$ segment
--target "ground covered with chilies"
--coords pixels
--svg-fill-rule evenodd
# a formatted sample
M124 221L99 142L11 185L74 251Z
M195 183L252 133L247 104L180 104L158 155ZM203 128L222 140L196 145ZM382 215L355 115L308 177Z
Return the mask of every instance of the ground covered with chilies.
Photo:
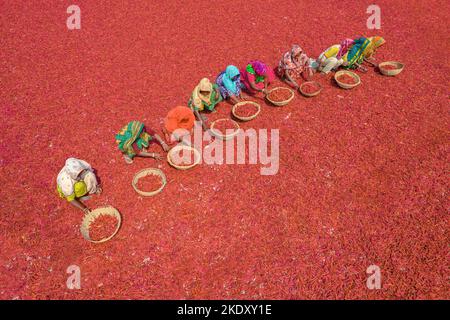
M371 298L448 298L448 177L449 165L448 68L444 54L450 50L447 31L448 1L376 1L382 10L382 29L376 32L366 29L366 8L372 2L302 1L141 1L117 2L80 0L82 30L67 31L66 24L68 1L10 1L1 3L0 74L1 81L0 168L1 197L0 206L0 299L88 298L189 299L217 298L230 299ZM229 64L243 66L248 60L256 58L275 66L281 54L297 42L312 57L343 38L381 34L387 42L376 55L379 61L395 60L405 63L405 69L398 77L386 77L373 70L361 75L361 85L351 90L339 89L330 77L317 80L325 87L319 97L306 98L298 94L288 106L277 108L263 103L260 115L252 122L240 123L242 128L280 129L280 171L274 176L261 176L260 165L201 165L189 171L178 171L163 161L140 159L127 166L116 148L114 136L129 120L140 120L158 132L163 118L170 108L185 103L197 82L203 77L213 78ZM116 237L103 244L91 244L82 238L79 228L83 216L55 194L55 177L70 155L88 161L97 170L104 192L86 202L92 208L111 204L122 213L123 225ZM139 197L130 184L134 173L146 167L160 167L169 181L162 193L152 198ZM368 291L366 268L373 264L381 267L382 289ZM72 264L81 268L81 290L67 290L67 269ZM211 117L228 116L232 107L224 102Z

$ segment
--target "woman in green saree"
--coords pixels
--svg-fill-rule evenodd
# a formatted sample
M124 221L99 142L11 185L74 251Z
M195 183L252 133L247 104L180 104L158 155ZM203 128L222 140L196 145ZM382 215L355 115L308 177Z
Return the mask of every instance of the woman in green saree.
M367 69L362 65L365 61L371 63L369 64L375 65L369 60L372 59L373 61L373 56L376 50L386 42L382 37L377 36L368 38L362 37L355 40L353 45L351 49L343 56L345 68L352 69L358 69L364 72L367 72Z
M153 158L159 160L163 159L161 155L157 153L150 153L146 151L150 144L154 139L159 143L166 152L169 150L169 146L163 140L160 136L150 131L150 133L147 131L144 124L138 121L132 121L125 125L115 137L119 150L123 153L125 162L131 164L135 156Z

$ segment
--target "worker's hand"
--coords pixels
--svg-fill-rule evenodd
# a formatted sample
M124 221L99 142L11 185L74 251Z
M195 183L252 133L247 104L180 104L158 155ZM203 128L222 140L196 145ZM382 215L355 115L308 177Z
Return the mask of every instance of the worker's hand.
M164 151L167 152L171 149L170 148L167 143L163 142L162 145Z
M153 158L156 160L160 161L164 158L158 153L153 153Z
M358 65L357 69L362 72L365 73L368 71L367 68L363 67L365 66L359 65Z

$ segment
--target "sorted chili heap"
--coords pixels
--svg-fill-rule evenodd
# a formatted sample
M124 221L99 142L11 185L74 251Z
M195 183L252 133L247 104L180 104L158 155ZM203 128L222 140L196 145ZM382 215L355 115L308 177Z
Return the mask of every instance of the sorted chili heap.
M308 82L304 84L303 84L301 88L302 91L307 94L311 94L315 93L320 90L320 87L318 83L314 82Z
M352 76L348 74L345 74L341 75L337 78L339 82L346 84L351 85L357 84L357 80Z
M171 156L171 159L174 164L180 166L188 166L194 164L195 160L195 153L191 150L185 149L181 149L183 150L180 150L175 154Z
M215 122L213 127L214 131L218 131L220 133L224 135L227 134L229 134L237 130L236 124L231 120L229 119L222 119L220 120Z
M146 176L139 179L136 186L140 190L147 192L149 192L157 190L162 186L162 180L160 176L152 174L150 174Z
M89 230L89 235L92 240L97 241L110 237L113 234L117 227L118 221L115 217L106 214L102 214L95 219L90 225Z
M397 70L398 68L397 66L388 64L386 65L384 65L380 67L381 69L388 70Z
M290 89L284 88L278 88L273 90L272 90L268 96L268 97L271 101L278 102L282 102L287 100L291 98L292 94L293 94Z
M244 104L238 105L235 110L235 115L239 116L240 117L250 117L254 115L258 112L258 107L254 104L250 103L246 103Z

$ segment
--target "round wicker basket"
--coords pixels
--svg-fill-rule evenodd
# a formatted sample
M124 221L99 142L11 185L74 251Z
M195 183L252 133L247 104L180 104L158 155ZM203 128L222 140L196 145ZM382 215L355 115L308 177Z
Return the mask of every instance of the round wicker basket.
M118 210L110 206L105 207L101 207L91 211L83 217L80 229L82 235L84 239L93 243L102 243L108 241L114 237L120 229L122 220L121 216ZM107 215L115 217L117 220L117 226L114 232L109 236L105 238L98 240L94 240L90 238L89 232L90 226L94 220L102 215Z
M379 64L378 67L380 71L383 75L390 76L395 76L402 72L402 71L404 68L404 64L399 62L393 61L387 61ZM384 69L383 67L388 65L392 65L392 66L396 67L396 69L388 70L389 69Z
M266 99L272 104L276 106L284 106L291 102L294 98L295 94L293 90L289 88L285 87L275 87L267 92ZM289 90L291 94L290 98L286 99L288 100L280 101L274 101L270 99L270 93L271 93L276 90L281 90L279 89L288 90Z
M161 192L165 186L167 182L166 176L165 175L162 170L155 168L147 168L137 172L133 178L132 183L132 185L135 191L139 194L146 197L151 196L153 196ZM160 177L161 181L161 185L157 190L149 191L144 191L140 190L137 186L139 180L149 175L155 175Z
M186 170L192 168L200 163L201 159L201 157L200 152L196 149L192 147L184 145L177 145L170 150L167 155L167 160L170 165L175 168L179 170ZM194 163L186 166L180 165L175 164L172 159L173 155L180 151L185 150L190 151L194 153Z
M223 140L229 140L233 138L239 133L240 129L240 128L239 124L235 121L231 119L225 118L221 118L223 119L218 119L211 123L210 129L210 133L216 137ZM215 128L215 125L222 121L232 121L236 129L230 134L224 134Z
M342 88L347 89L351 89L357 86L361 83L360 77L355 73L351 71L342 70L335 73L334 78L337 84ZM354 84L347 84L340 81L339 82L338 78L343 75L345 74L349 75L355 79L356 79L356 83Z
M242 121L248 121L252 120L258 116L261 110L261 108L259 104L255 102L251 101L241 101L234 105L232 109L232 113L234 117ZM250 116L246 117L237 115L237 110L241 105L251 104L256 106L257 108L257 112L254 114Z
M299 90L301 94L307 97L312 97L317 96L321 92L323 88L321 84L319 82L313 81L307 81L309 82L305 82L300 85ZM311 93L304 92L302 88L308 84L313 84L317 86L318 88L319 89L315 92Z

